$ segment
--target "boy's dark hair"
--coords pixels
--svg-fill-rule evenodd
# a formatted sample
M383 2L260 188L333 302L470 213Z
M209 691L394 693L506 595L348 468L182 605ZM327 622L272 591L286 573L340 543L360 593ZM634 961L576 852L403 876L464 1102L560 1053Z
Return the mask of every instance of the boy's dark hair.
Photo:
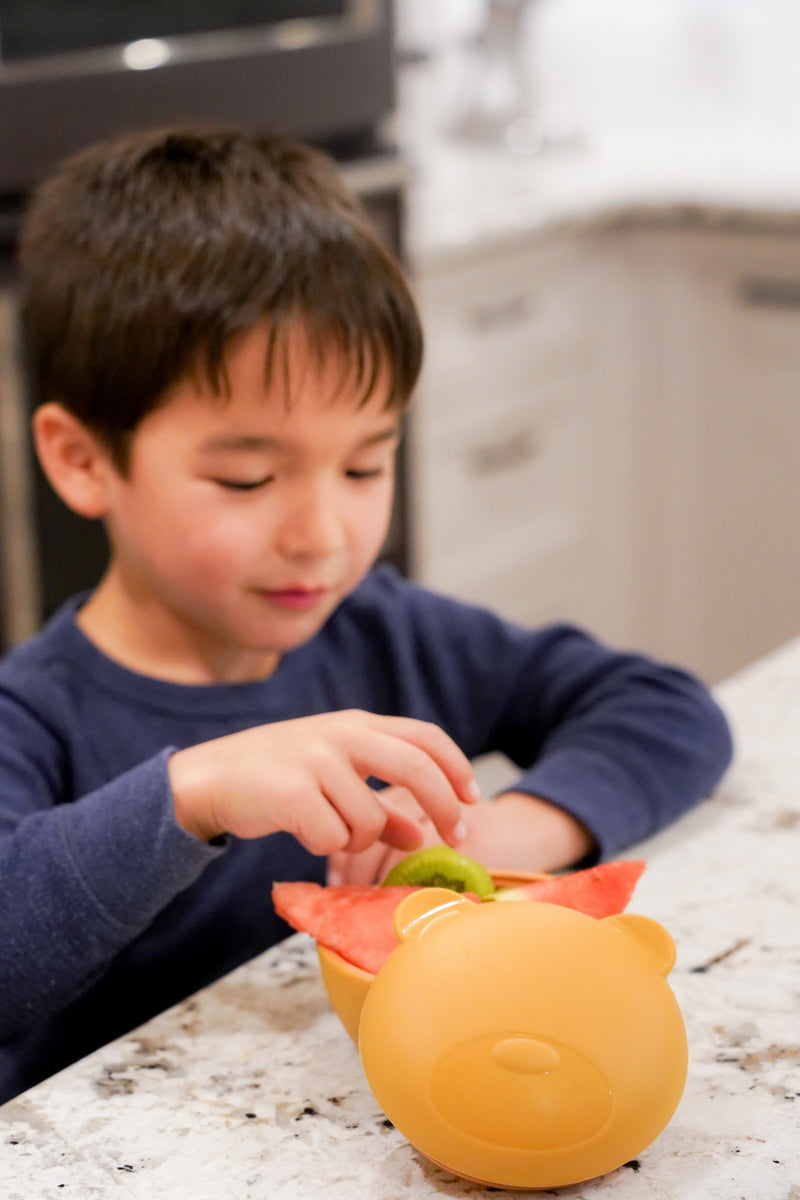
M299 318L319 359L337 349L367 398L382 368L389 374L391 404L404 405L413 390L421 365L422 337L417 311L400 267L341 180L335 165L325 154L281 135L179 127L119 136L75 155L38 189L27 215L20 251L31 370L39 400L58 400L103 440L121 471L127 468L130 436L141 419L160 404L167 389L186 377L204 373L217 395L226 392L225 355L233 337L266 319L273 337L264 375L269 378L275 350L289 326Z

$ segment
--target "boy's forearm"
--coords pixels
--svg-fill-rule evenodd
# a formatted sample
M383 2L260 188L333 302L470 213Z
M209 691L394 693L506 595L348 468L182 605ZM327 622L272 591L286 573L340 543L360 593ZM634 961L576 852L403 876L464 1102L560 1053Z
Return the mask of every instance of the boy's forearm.
M731 760L732 742L725 716L707 689L689 674L638 655L617 654L574 630L562 627L544 632L545 653L537 671L520 669L519 679L531 681L527 695L535 738L537 711L549 715L540 743L527 758L522 721L512 728L512 737L499 748L524 769L513 785L521 792L550 799L593 832L599 857L610 858L631 845L647 839L674 821L712 792ZM520 705L527 703L522 684L514 694Z

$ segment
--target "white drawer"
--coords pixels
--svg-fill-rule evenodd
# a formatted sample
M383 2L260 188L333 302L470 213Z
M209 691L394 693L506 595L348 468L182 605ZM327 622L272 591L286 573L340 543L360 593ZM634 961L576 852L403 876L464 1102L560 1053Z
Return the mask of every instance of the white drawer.
M555 248L480 260L420 280L418 288L426 334L426 358L421 390L441 412L458 410L463 403L464 387L470 393L476 374L489 381L500 372L531 375L551 363L572 362L584 355L590 342L585 277L574 255Z
M486 354L464 355L459 363L443 368L438 364L428 363L411 410L414 418L426 435L435 436L437 431L457 428L467 421L480 421L510 406L535 407L540 393L555 386L563 389L572 385L577 378L586 376L590 368L586 354L574 350L558 369L531 362L527 349L521 348L518 352L492 357Z
M506 557L512 548L534 558L539 549L560 543L571 545L585 536L586 515L591 511L588 474L589 432L580 418L574 389L554 386L542 389L522 402L496 404L464 415L462 421L445 426L426 426L415 439L412 458L411 495L417 569L426 580L439 571L461 573L461 562L475 561L497 552Z

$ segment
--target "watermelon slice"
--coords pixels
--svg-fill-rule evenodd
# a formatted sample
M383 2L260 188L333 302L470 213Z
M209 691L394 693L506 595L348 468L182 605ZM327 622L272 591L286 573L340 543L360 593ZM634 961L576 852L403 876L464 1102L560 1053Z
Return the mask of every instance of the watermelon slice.
M644 860L619 860L602 864L569 874L501 890L495 893L495 900L535 900L575 909L593 917L601 918L622 912L626 907L645 868Z
M352 964L372 974L376 974L397 943L393 928L393 913L401 899L418 888L408 885L385 886L348 884L323 887L315 882L274 882L272 896L276 912L296 930L305 932ZM536 900L572 908L598 919L624 911L645 866L642 860L621 860L603 864L577 872L501 890L494 894L493 901Z
M276 882L272 888L272 897L276 912L296 930L307 932L321 944L337 953L354 965L374 975L397 944L393 928L393 914L401 899L418 888L406 885L386 886L347 884L327 888L311 882Z

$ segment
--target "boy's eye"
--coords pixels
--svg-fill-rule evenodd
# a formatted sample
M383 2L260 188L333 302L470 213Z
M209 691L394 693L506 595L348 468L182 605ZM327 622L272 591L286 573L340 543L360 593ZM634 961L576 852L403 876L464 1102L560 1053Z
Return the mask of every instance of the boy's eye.
M213 482L224 489L236 491L250 491L255 490L269 484L272 480L272 475L254 480L239 480L219 478L215 478Z
M358 481L372 479L381 477L385 472L384 467L375 467L377 468L359 470L351 469L346 472L347 478Z

